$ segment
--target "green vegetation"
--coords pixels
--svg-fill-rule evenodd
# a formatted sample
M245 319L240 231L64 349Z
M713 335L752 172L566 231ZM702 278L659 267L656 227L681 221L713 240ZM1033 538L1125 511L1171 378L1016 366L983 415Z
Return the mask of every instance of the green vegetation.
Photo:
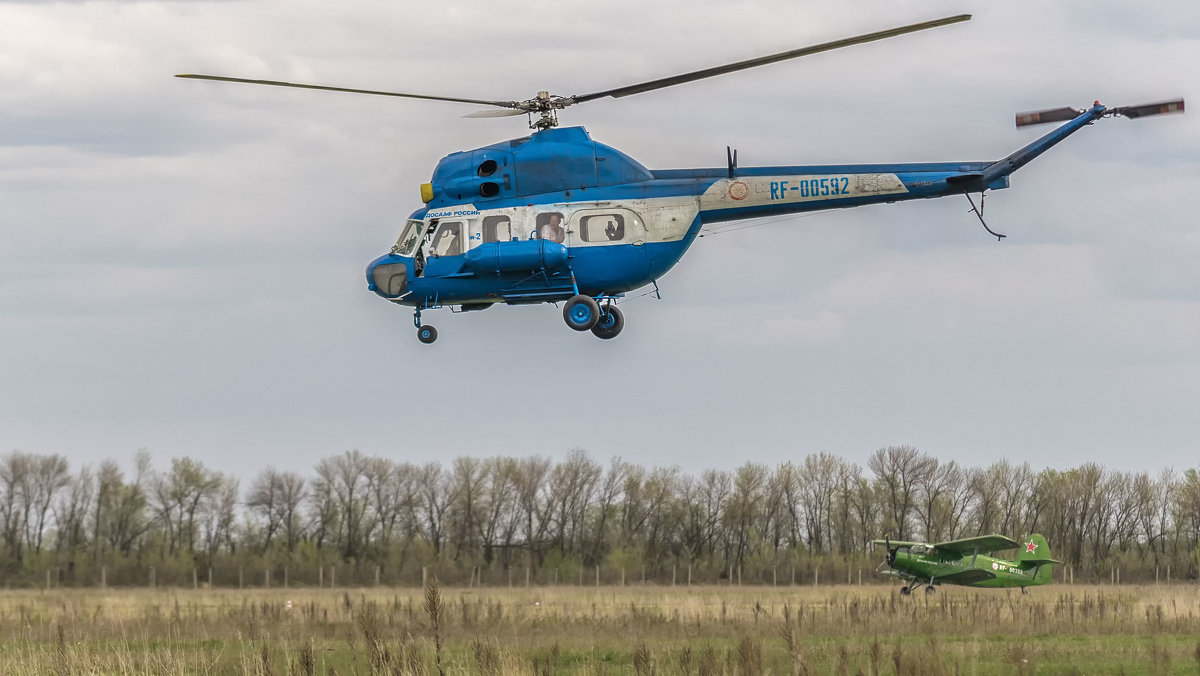
M894 587L656 587L436 589L432 584L427 589L259 590L248 592L177 589L109 591L9 592L0 601L0 662L10 674L76 673L405 674L954 674L1146 674L1195 673L1200 664L1200 591L1193 586L1045 587L1030 593L943 588L934 596L901 597Z

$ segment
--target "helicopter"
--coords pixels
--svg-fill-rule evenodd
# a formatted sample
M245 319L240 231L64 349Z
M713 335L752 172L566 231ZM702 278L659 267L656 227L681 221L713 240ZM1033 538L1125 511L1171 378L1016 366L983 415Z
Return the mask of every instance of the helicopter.
M563 97L542 90L530 99L506 101L427 95L199 74L180 74L175 77L472 104L491 107L464 117L527 116L530 135L444 156L436 165L430 181L419 186L423 206L411 213L391 250L371 261L365 272L368 289L388 301L413 308L418 340L429 345L439 337L435 327L422 321L422 312L445 307L459 312L484 310L498 304L563 303L563 319L569 328L608 340L621 334L625 321L618 304L630 291L652 286L658 296L658 280L681 259L705 225L748 218L962 195L987 232L1001 240L983 218L983 193L1009 187L1009 175L1080 129L1108 116L1139 117L1184 111L1183 100L1110 108L1097 101L1085 110L1066 107L1017 114L1017 127L1060 121L1064 124L1000 160L932 163L738 167L736 151L726 149L726 167L651 170L623 152L592 139L584 127L559 127L558 110L602 98L620 98L805 56L968 21L972 15L963 14L883 30L607 90Z

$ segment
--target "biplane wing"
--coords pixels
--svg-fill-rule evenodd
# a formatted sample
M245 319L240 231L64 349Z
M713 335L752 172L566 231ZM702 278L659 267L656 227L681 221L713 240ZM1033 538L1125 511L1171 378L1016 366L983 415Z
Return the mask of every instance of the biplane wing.
M923 543L912 542L910 541L888 540L881 539L870 541L873 546L887 547L912 546Z
M1020 543L1002 535L994 534L990 535L961 539L933 544L936 549L955 553L964 556L979 553L986 553L1011 549L1019 547Z
M938 584L944 583L962 585L968 585L996 578L998 576L990 571L982 569L969 569L958 572L935 577Z

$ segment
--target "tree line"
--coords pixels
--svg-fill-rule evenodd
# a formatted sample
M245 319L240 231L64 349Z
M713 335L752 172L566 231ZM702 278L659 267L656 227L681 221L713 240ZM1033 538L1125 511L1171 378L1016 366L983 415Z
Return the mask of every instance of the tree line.
M73 470L64 456L12 452L0 458L0 566L8 586L120 584L157 584L280 584L419 583L427 570L451 584L553 583L684 582L748 584L851 580L854 570L870 572L883 555L867 549L871 539L941 541L997 532L1017 539L1035 531L1046 535L1053 553L1080 581L1109 580L1118 568L1124 581L1157 580L1169 567L1174 580L1200 577L1200 472L1115 471L1090 462L1068 470L1040 469L1003 460L981 468L935 458L909 446L890 446L871 453L864 467L823 452L772 467L750 461L731 471L711 469L689 474L676 466L646 466L616 458L605 464L579 449L556 461L545 457L459 457L448 463L415 464L349 451L320 460L308 475L266 467L243 487L238 478L218 472L191 458L176 458L160 470L143 451L128 469L111 460Z

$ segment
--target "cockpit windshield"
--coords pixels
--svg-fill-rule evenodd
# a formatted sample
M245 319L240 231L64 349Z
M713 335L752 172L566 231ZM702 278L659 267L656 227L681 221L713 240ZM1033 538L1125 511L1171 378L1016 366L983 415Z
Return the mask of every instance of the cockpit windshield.
M393 248L392 249L392 254L403 256L411 256L414 252L421 238L424 227L424 222L417 220L409 220Z

